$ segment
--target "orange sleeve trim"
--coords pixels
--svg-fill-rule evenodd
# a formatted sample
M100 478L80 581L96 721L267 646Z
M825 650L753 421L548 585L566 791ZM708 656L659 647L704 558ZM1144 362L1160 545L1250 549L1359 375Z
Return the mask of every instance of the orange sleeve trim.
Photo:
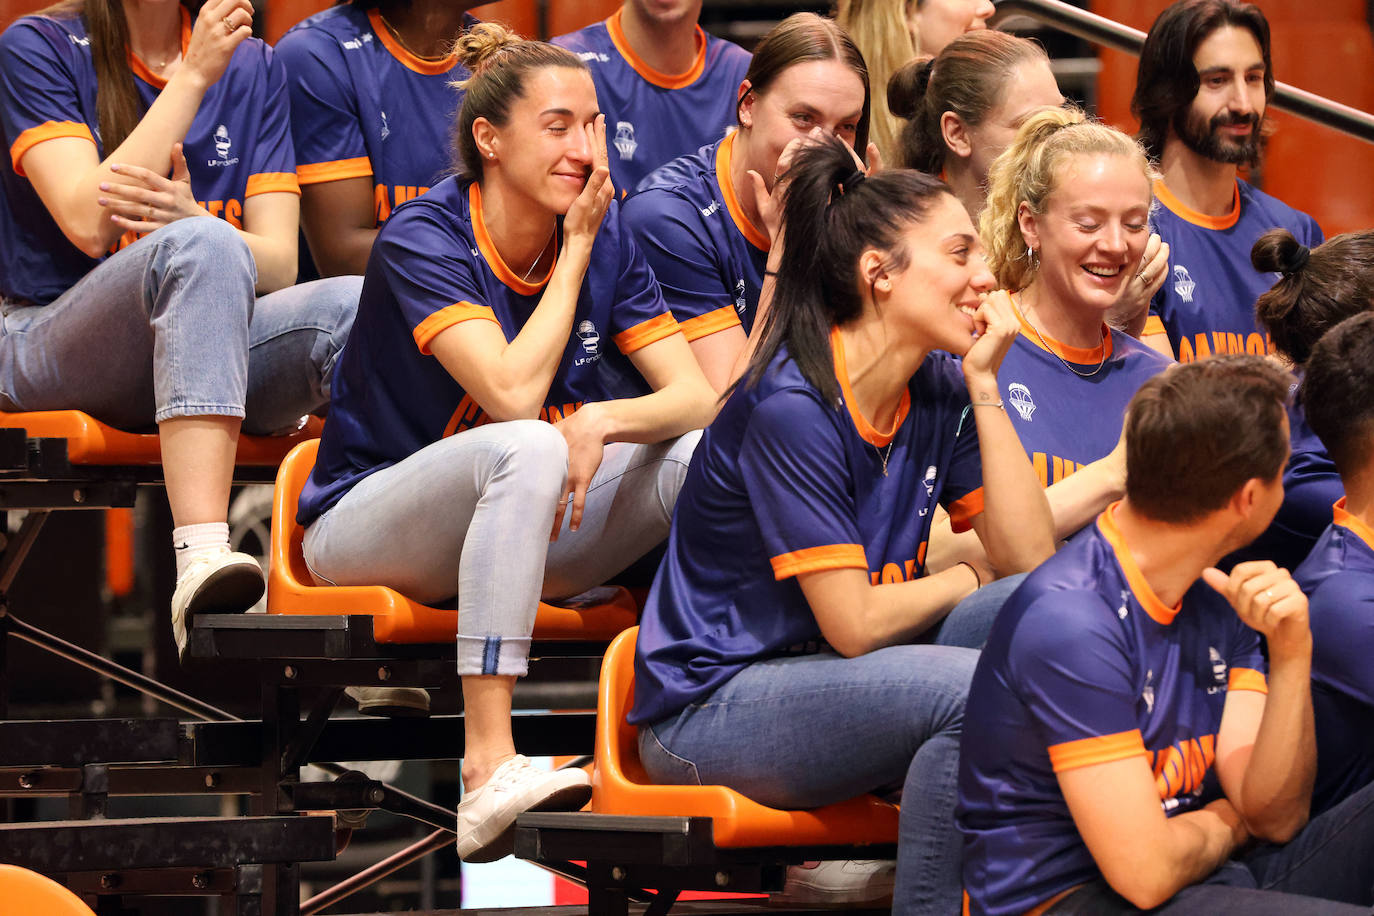
M1228 691L1240 691L1247 690L1267 694L1267 677L1261 672L1246 668L1232 668L1229 675L1228 686Z
M261 173L250 175L246 183L245 198L266 193L282 192L300 195L300 189L296 174L289 172L283 173Z
M32 147L48 140L65 137L85 139L94 144L95 140L89 126L78 122L61 122L49 121L23 131L11 146L10 151L12 164L16 173L23 178L26 174L21 166L21 160Z
M689 342L702 338L731 327L742 326L737 313L733 305L727 305L707 313L679 322L680 327L684 335Z
M297 179L301 185L313 184L359 177L372 177L373 169L369 158L364 156L349 159L298 165L296 171Z
M427 355L431 354L430 345L436 336L448 328L468 320L488 320L500 324L491 308L468 302L460 302L435 312L422 321L413 331L413 337L421 353Z
M969 493L951 505L949 509L952 530L956 533L960 533L970 530L972 519L984 512L984 491L982 487Z
M1147 318L1142 333L1142 337L1151 335L1166 334L1167 330L1163 324L1162 320L1158 315L1150 314Z
M1048 751L1053 770L1057 773L1072 769L1147 755L1140 729L1134 729L1129 731L1103 736L1077 740L1050 746Z
M679 324L670 312L665 312L638 324L614 336L613 340L623 354L628 355L651 344L680 332Z
M859 568L867 570L866 556L863 546L858 544L837 544L809 548L776 556L770 558L776 581L810 572L846 568Z

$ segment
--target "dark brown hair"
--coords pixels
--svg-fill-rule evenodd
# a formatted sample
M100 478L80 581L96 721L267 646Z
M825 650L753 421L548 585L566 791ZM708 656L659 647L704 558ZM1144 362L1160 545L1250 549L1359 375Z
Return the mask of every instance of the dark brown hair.
M968 126L977 126L997 107L1015 70L1024 62L1039 59L1048 63L1048 55L1037 42L995 30L976 30L956 38L937 55L916 58L895 72L886 87L887 103L893 114L906 120L899 137L900 165L935 174L942 169L948 151L941 130L941 117L945 111L953 112Z
M1249 479L1273 480L1285 464L1289 444L1283 428L1291 377L1266 357L1228 354L1176 366L1146 382L1132 399L1125 418L1127 476L1126 495L1132 507L1147 517L1174 525L1194 521L1224 506Z
M1219 27L1232 26L1248 29L1253 35L1262 53L1266 102L1272 99L1275 87L1270 50L1270 33L1266 17L1256 5L1235 0L1178 0L1159 15L1150 29L1141 51L1131 109L1141 125L1138 137L1153 159L1161 158L1171 125L1177 133L1200 86L1200 78L1193 61L1198 46Z
M545 42L526 40L500 23L482 21L460 36L456 44L456 52L471 76L466 80L455 83L455 87L466 91L457 119L454 143L457 153L456 169L475 181L483 175L482 158L473 135L473 125L477 118L483 118L499 128L507 125L512 104L524 97L527 76L533 71L550 67L560 67L587 71L587 65L570 51Z
M1299 366L1306 363L1314 345L1331 328L1345 319L1374 307L1374 229L1339 235L1310 250L1299 242L1288 229L1273 229L1261 236L1252 247L1251 260L1256 271L1278 273L1282 275L1272 288L1259 296L1255 306L1257 321L1264 327L1279 352Z
M860 78L864 91L862 112L858 123L854 149L863 156L868 142L871 104L869 74L864 58L850 36L832 20L807 12L793 14L783 20L767 33L755 48L752 60L745 78L750 84L749 92L760 95L765 93L784 71L797 64L820 60L836 60L848 67ZM737 121L740 107L747 93L741 93L737 100Z
M1374 433L1374 313L1366 311L1341 321L1315 344L1306 363L1300 398L1306 420L1325 446L1329 455L1344 478L1357 473L1369 462Z

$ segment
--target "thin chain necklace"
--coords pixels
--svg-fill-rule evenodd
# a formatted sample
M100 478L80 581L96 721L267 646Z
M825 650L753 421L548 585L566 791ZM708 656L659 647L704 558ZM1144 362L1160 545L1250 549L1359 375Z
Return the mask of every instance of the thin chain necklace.
M449 56L444 54L433 56L429 56L420 54L410 47L403 37L400 31L378 10L378 16L382 23L401 46L405 50L418 59L430 62L435 62L444 60Z
M881 450L875 445L870 443L880 457L882 465L882 473L884 477L888 477L888 461L895 443L895 437L889 443L885 452Z
M1023 307L1020 313L1026 324L1030 326L1044 349L1050 352L1070 371L1077 376L1083 378L1092 378L1104 367L1107 350L1105 340L1102 345L1102 356L1097 367L1090 372L1085 373L1079 371L1059 354L1057 350L1051 347L1034 323L1030 321Z
M556 235L557 229L556 224L554 229L545 245L541 249L535 260L527 270L520 280L527 283L530 276L538 265L542 260L545 252L548 250Z

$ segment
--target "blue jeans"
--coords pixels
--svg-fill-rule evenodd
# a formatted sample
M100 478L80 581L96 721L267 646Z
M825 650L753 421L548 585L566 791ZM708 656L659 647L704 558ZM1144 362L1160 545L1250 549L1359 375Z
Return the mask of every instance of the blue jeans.
M1184 916L1199 913L1241 916L1290 916L1295 913L1340 916L1369 913L1374 900L1374 784L1370 784L1311 821L1294 839L1285 845L1262 844L1232 859L1202 882L1182 890L1161 907L1148 912ZM1066 897L1046 912L1046 916L1126 916L1143 912L1112 891L1102 878Z
M775 658L751 664L702 701L669 718L639 730L640 757L651 779L664 784L723 784L765 805L786 809L816 808L870 792L902 795L893 913L952 916L961 910L961 838L954 821L959 746L965 701L978 654L970 649L933 645L904 645L885 648L851 659L830 652Z
M953 646L981 649L985 643L995 620L1003 605L1024 580L1029 573L1022 573L1001 578L989 583L962 600L940 624L934 640L936 645Z
M382 584L423 603L436 604L458 596L458 675L524 675L538 599L571 597L605 582L667 537L674 505L700 432L654 445L610 443L589 486L579 531L569 531L570 511L556 542L548 541L567 473L567 447L561 433L551 424L533 419L478 426L428 445L398 463L363 478L306 530L303 547L306 561L317 581L339 585Z
M344 277L295 286L255 299L256 269L249 249L230 224L215 218L186 218L167 225L101 262L59 298L41 307L7 302L0 311L0 409L21 411L78 409L116 427L138 431L174 417L205 415L242 418L244 432L266 434L291 427L300 417L327 404L333 365L352 325L361 288L361 277Z

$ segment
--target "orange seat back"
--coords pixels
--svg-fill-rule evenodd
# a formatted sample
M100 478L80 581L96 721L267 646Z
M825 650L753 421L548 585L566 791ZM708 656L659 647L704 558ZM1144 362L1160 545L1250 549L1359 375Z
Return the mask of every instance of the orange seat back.
M592 812L604 814L655 816L704 816L713 818L714 841L718 847L745 847L890 844L896 842L899 808L869 795L811 810L780 810L761 805L724 786L653 785L637 754L638 728L626 722L634 697L634 660L638 626L621 633L610 644L601 668L596 725Z
M8 915L31 914L40 916L94 916L93 912L76 894L49 878L18 866L0 864L0 914Z
M66 438L68 461L74 465L97 466L153 466L161 464L160 443L157 433L130 433L109 426L76 409L12 413L0 411L0 428L24 428L30 438ZM240 436L235 461L238 466L275 467L295 444L319 437L323 422L313 416L302 430L283 436Z
M412 600L393 589L378 585L354 586L317 586L306 564L302 547L304 529L296 520L299 497L315 463L319 442L315 440L301 443L288 454L279 468L274 492L267 608L270 614L373 615L375 640L382 643L450 643L457 634L457 610L430 607ZM581 608L566 608L540 603L533 635L536 640L605 641L635 623L638 608L625 590L620 588L610 602Z

